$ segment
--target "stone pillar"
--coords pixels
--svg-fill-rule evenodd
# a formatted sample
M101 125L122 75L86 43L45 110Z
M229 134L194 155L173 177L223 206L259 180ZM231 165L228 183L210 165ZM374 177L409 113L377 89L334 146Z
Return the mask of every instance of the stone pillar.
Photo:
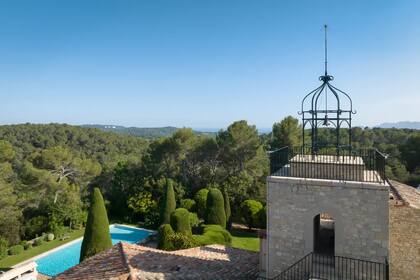
M261 276L265 277L265 276L267 272L267 256L268 258L267 251L267 239L266 230L260 230L259 233L260 248L259 257L259 271Z

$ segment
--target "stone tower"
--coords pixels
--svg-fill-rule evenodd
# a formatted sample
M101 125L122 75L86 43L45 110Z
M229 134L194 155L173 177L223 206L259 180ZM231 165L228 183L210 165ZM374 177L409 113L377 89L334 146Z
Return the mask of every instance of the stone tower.
M319 78L322 85L304 97L302 104L302 147L284 147L270 153L271 172L267 179L267 230L261 251L262 269L268 277L275 277L293 271L295 278L277 278L280 279L387 279L386 275L389 243L389 212L388 208L389 188L385 176L385 156L375 149L353 148L351 141L351 132L352 102L349 95L330 84L333 79L327 72L327 60L325 60L325 74ZM320 267L326 271L323 275L314 271ZM305 143L305 139L310 139L311 143ZM348 129L343 129L344 123Z

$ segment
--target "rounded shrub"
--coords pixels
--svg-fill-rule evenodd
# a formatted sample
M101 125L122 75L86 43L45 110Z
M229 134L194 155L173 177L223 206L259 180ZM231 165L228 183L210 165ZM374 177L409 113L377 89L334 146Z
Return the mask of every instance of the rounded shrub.
M24 247L21 245L15 245L9 248L9 255L17 255L23 252L24 251Z
M182 199L180 203L180 208L184 208L188 210L190 212L196 212L196 204L195 200L191 199Z
M170 223L172 227L175 232L190 235L192 234L190 222L190 214L187 209L182 208L178 208L171 214L170 219Z
M260 224L259 219L260 221L260 216L259 212L263 209L263 205L258 201L249 199L241 203L240 208L242 219L249 228L258 227Z
M174 232L170 224L164 224L160 226L158 234L158 248L164 250L174 250L174 247L170 238L174 233Z
M173 187L173 182L171 179L167 179L166 182L166 186L163 198L162 199L160 207L160 224L166 224L170 223L170 218L171 214L176 208L176 204L175 195Z
M209 192L207 198L205 219L205 223L208 224L214 224L219 225L224 228L226 227L226 216L224 204L224 200L222 192L219 189L213 188L209 190Z
M22 246L24 246L24 250L28 250L32 248L32 243L28 242L27 242Z
M203 228L203 234L201 235L194 235L195 240L200 244L198 245L206 246L204 245L218 244L223 245L230 246L232 242L232 237L230 233L219 225L205 225Z
M5 238L1 237L0 238L0 259L1 259L7 256L8 246L8 242Z
M197 213L200 218L204 218L206 209L207 198L209 190L205 188L201 189L196 193L196 194L194 198L196 203L196 209Z
M55 238L54 234L53 233L49 233L48 235L47 233L47 241L49 242L54 240Z
M86 227L82 243L80 257L80 263L85 259L105 250L112 247L112 245L109 228L109 222L103 198L99 188L94 188L90 200L91 204L89 209Z
M35 239L33 245L35 246L39 246L43 244L44 243L44 239L43 241L42 237Z
M194 228L199 226L200 224L200 219L198 217L197 213L191 213L190 211L189 216L190 224L191 228Z
M70 229L61 225L59 225L55 224L50 226L51 233L53 234L55 238L59 238L65 235L65 233Z

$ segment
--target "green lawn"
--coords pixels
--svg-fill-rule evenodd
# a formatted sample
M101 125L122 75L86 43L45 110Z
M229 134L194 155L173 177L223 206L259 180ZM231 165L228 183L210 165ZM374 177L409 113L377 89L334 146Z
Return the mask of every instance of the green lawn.
M25 251L18 255L9 256L1 260L0 261L0 270L9 268L14 265L24 261L54 248L64 244L78 238L83 236L84 229L80 229L82 230L77 230L70 233L70 238L63 241L57 239L50 242L46 242L39 246L31 248Z
M232 247L254 251L259 251L259 240L257 232L251 232L246 230L238 229L233 229L231 230L232 240Z

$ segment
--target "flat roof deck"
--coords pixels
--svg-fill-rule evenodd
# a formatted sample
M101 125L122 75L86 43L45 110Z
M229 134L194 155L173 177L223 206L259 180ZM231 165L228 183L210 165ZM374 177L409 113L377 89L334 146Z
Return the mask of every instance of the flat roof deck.
M335 155L307 155L299 154L290 159L291 164L292 163L296 163L329 164L337 164L360 165L364 165L364 162L361 156L353 156L343 155L339 156Z

